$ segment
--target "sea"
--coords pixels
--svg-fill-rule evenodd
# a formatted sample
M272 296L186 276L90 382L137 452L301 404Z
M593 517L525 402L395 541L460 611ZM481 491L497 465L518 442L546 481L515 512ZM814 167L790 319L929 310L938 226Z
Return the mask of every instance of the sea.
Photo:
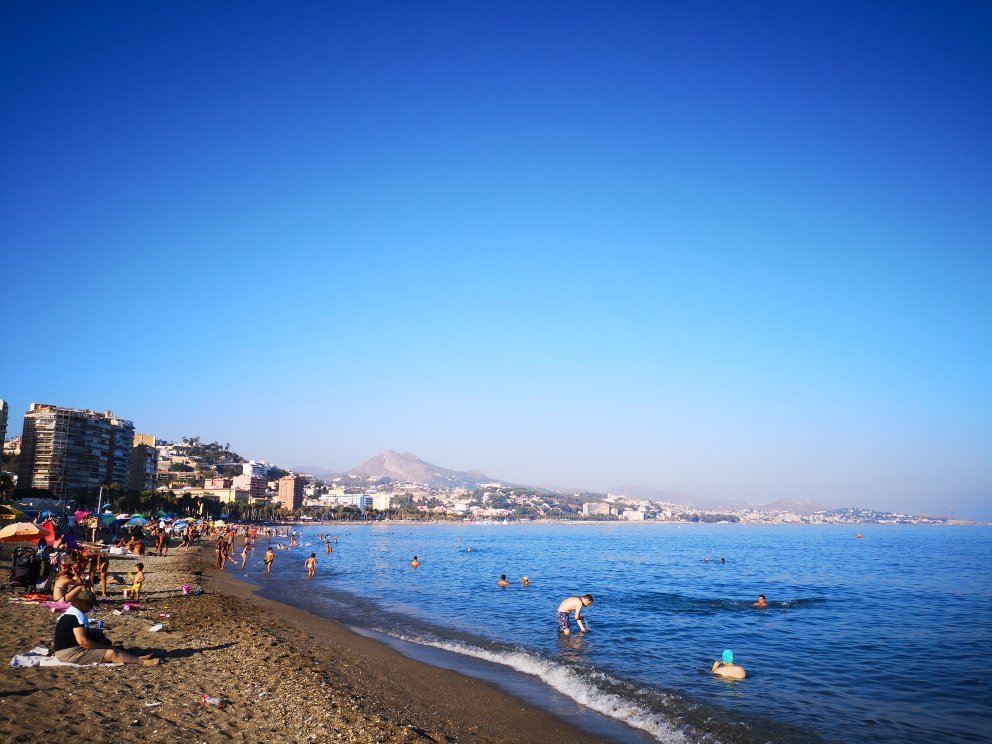
M303 528L302 546L277 552L272 574L262 572L265 538L260 539L244 578L260 585L263 595L341 622L416 659L485 679L610 742L992 742L992 528L963 526L841 526L705 524L380 524L323 524ZM566 596L591 593L595 603L582 613L589 627L585 634L559 635L555 623L557 606ZM709 670L727 648L747 671L746 680L728 682ZM318 556L318 575L308 579L303 563L312 551ZM338 538L328 556L317 534ZM768 609L754 608L759 593L767 596ZM499 575L506 574L510 587L498 588Z

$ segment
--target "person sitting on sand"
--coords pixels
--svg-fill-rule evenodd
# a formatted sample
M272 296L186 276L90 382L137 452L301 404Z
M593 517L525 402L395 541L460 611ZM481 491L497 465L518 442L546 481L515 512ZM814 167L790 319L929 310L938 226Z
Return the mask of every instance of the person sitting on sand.
M498 586L502 588L509 586L509 582L507 581L506 576L505 574L502 574L498 583Z
M420 563L417 556L415 554L410 564L410 565L415 568L419 567Z
M725 678L732 679L743 679L747 676L744 668L738 665L734 664L734 656L732 651L728 649L723 652L722 656L722 660L715 661L711 669L711 672Z
M759 595L758 601L753 604L753 607L758 608L767 608L768 606L765 595Z
M580 618L581 610L586 607L592 604L594 600L592 595L586 594L582 596L572 596L565 599L559 606L557 613L557 624L559 632L567 636L571 634L569 613L574 612L576 622L582 632L586 632L587 629Z
M264 559L264 561L266 568L266 573L270 573L272 564L274 560L274 552L272 548L273 547L269 547L266 552Z
M85 665L101 663L124 664L137 664L145 666L157 665L160 661L149 655L139 657L112 646L106 638L91 634L89 620L86 614L96 603L96 597L91 591L83 590L73 598L72 605L57 621L54 634L54 655L60 662Z
M309 558L305 562L306 569L309 577L314 577L316 574L316 560L315 553L311 553Z
M129 589L125 590L125 596L135 600L140 600L140 590L145 578L144 571L144 564L140 562L135 565L135 570L133 573L133 586Z
M71 602L82 591L86 588L84 582L77 580L73 574L68 564L63 564L55 581L53 586L52 595L53 600L58 601Z

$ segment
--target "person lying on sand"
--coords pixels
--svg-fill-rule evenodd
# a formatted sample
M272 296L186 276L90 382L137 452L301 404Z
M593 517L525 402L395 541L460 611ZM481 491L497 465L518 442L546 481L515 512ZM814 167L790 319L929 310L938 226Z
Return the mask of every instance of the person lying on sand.
M83 590L76 595L72 601L72 605L56 622L54 637L54 656L61 662L85 665L101 663L126 664L135 664L145 666L157 665L160 661L151 655L139 657L120 649L112 648L110 642L101 635L91 634L89 620L86 613L96 604L96 596L90 590Z
M747 676L744 668L738 665L734 664L734 656L732 651L728 649L723 652L722 657L722 661L719 660L714 663L711 669L711 673L730 679L743 679Z

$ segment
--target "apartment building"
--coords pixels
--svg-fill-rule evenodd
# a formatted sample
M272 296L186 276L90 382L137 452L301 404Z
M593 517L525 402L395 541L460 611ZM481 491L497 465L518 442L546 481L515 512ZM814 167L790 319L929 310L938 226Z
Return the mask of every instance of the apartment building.
M158 465L158 450L155 444L155 436L146 434L135 434L133 438L129 484L129 489L142 491L154 489Z
M297 476L289 475L279 479L278 484L278 497L282 508L289 510L296 510L301 508L303 503L303 496L304 482L303 478Z
M8 406L5 400L0 399L0 447L5 442L8 422Z
M22 452L18 476L18 489L34 488L47 489L58 499L114 482L126 487L129 482L134 428L132 423L109 412L97 412L33 403L25 415L22 439Z

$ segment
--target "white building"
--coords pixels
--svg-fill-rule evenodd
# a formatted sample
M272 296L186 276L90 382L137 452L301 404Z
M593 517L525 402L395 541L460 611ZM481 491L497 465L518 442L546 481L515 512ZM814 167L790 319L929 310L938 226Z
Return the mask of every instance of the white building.
M391 507L391 494L387 493L375 493L372 497L371 508L377 511L388 511Z
M253 460L242 463L243 475L266 477L271 467L270 464L264 461L258 461Z

